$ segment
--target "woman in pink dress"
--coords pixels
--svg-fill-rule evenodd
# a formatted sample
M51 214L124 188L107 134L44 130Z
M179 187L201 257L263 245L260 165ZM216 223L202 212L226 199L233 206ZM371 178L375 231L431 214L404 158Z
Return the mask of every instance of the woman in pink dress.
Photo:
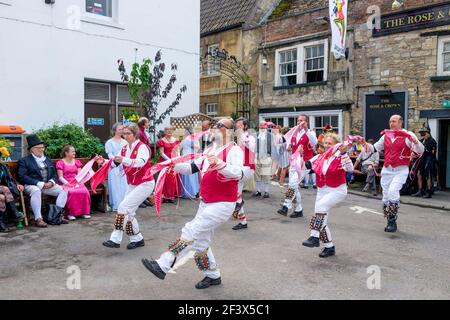
M90 213L90 193L84 185L78 185L75 187L71 187L68 191L68 196L65 208L65 215L70 220L75 220L77 216L87 219L91 218ZM70 145L65 145L62 152L62 159L57 162L56 167L59 180L62 185L69 183L75 178L83 166L81 162L75 159L76 153L75 148Z
M179 154L178 148L181 142L173 137L172 136L173 130L170 126L164 129L164 134L163 138L158 141L157 146L159 150L160 155L159 162L162 162L172 158L178 156ZM172 170L169 170L167 174L163 189L163 195L166 202L174 203L174 197L181 197L181 180L179 175Z

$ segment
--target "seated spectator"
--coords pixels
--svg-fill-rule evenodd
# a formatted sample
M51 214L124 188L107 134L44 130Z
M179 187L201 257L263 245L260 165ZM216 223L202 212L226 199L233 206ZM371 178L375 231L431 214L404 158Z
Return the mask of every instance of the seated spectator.
M54 217L58 216L62 213L67 200L67 194L62 187L56 184L57 179L56 171L50 159L46 158L44 154L45 146L36 134L27 136L28 149L32 154L19 160L18 169L19 181L25 185L25 193L31 196L31 205L36 225L43 228L48 226L42 219L41 208L41 194L57 197L55 205L49 203L47 214L48 217ZM61 223L69 223L66 219L62 218Z
M90 195L85 185L77 185L74 187L70 187L68 190L67 200L65 208L65 216L70 220L74 220L80 216L85 219L91 218L90 213ZM75 178L83 166L79 160L75 159L76 155L76 151L74 147L70 145L65 145L61 154L62 159L56 163L57 174L61 185L67 184Z
M367 175L365 185L363 189L364 192L368 192L371 186L373 189L373 195L377 195L376 176L377 175L376 170L379 164L379 154L373 146L374 140L370 139L366 142L363 138L361 150L355 163L354 168L358 168L361 164L361 170L354 169L354 173L364 174Z
M10 212L15 222L21 221L24 217L23 213L18 211L15 203L14 196L19 196L19 192L22 192L25 188L21 185L16 183L14 179L10 174L8 169L5 165L0 163L0 233L4 233L9 232L9 228L7 226L4 222L6 214L6 209Z

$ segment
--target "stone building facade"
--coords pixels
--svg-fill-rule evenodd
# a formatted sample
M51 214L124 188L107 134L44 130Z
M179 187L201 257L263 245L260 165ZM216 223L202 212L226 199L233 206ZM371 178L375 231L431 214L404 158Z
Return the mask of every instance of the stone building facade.
M426 121L439 145L439 159L442 164L440 181L442 186L450 187L449 129L450 109L443 106L450 105L450 63L450 1L428 0L408 0L400 10L392 10L393 0L351 1L348 14L347 55L345 59L336 60L330 52L331 34L329 23L328 0L283 0L280 4L284 10L275 9L272 17L259 27L246 30L245 38L261 41L258 47L258 62L253 64L251 74L257 74L257 84L255 102L258 107L258 120L267 119L285 126L293 126L296 115L303 113L309 116L311 126L320 131L321 126L330 122L341 137L351 134L360 134L368 138L378 138L380 129L387 127L389 116L394 113L403 114L406 128L416 132ZM370 26L373 22L371 15L374 9L380 9L380 29L372 30ZM255 43L245 45L254 47Z
M229 116L242 116L244 107L248 110L247 115L256 115L256 105L252 104L252 99L255 95L257 79L255 74L249 74L252 59L249 55L247 41L255 45L255 40L249 40L245 35L245 30L259 25L267 18L269 14L281 0L201 0L201 27L200 50L201 59L200 74L200 112L214 117ZM222 59L211 59L217 49L220 55L227 55ZM248 83L244 93L237 88L240 83ZM257 49L253 51L258 57L257 46L251 45Z

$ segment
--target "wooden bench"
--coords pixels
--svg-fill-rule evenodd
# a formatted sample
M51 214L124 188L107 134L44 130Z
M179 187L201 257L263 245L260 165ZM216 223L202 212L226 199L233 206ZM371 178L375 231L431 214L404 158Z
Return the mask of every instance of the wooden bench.
M95 211L106 212L107 210L107 201L108 191L105 183L100 184L96 189L96 193L95 194L90 186L89 182L87 182L86 185L91 197L91 210L93 207ZM10 172L14 179L16 179L19 183L18 174L18 161L12 161L8 162L1 162L8 167ZM29 196L24 193L25 201L25 209L27 216L28 222L33 217L30 204L30 200ZM43 210L47 203L54 203L56 198L50 196L42 195L42 204ZM80 161L84 166L90 159L81 158ZM95 162L93 169L94 171L99 168ZM56 162L59 160L51 160L56 169ZM22 205L20 199L17 199L20 201L16 201Z
M376 168L376 176L377 192L381 194L381 187L380 183L381 171L383 167L384 163L384 159L380 158L378 166ZM368 176L360 171L361 167L361 163L358 169L355 170L357 171L353 171L353 179L356 181L365 183L367 177ZM356 163L357 156L350 156L351 159L354 164Z

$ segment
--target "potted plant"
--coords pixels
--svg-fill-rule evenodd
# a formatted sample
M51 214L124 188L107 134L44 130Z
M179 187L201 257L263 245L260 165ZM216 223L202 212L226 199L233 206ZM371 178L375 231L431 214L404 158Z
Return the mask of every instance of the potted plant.
M0 138L0 161L11 161L10 155L11 153L11 142L5 138L1 137Z

